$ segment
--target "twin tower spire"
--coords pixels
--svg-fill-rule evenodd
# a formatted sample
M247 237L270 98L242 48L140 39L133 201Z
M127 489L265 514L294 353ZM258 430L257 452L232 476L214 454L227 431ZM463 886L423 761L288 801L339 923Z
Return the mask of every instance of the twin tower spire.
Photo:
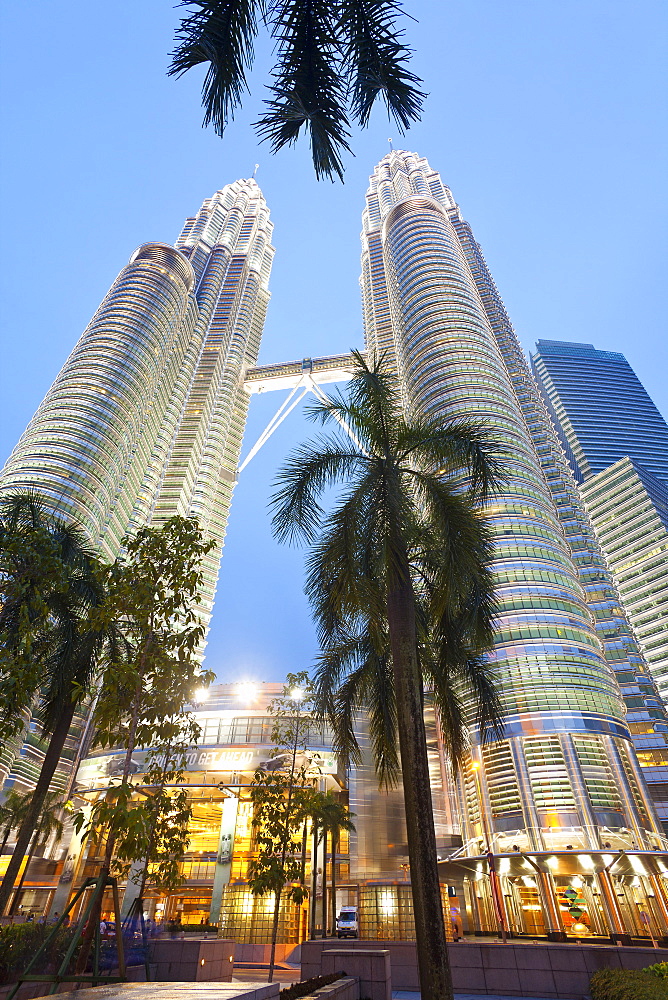
M502 491L487 506L496 541L495 572L500 610L492 659L504 709L505 737L483 746L469 705L472 757L483 765L477 774L469 767L451 789L442 781L441 835L458 831L476 855L483 828L502 846L505 837L524 850L599 849L614 836L652 850L660 845L659 826L640 771L615 674L642 659L625 619L558 441L478 244L439 174L419 155L394 149L381 160L371 178L363 214L361 286L367 351L389 351L399 375L404 403L441 416L469 416L489 426L503 445L512 472ZM195 517L216 546L207 559L202 616L210 618L269 292L273 248L269 210L255 179L233 182L205 201L196 216L187 220L175 246L150 243L139 248L113 284L10 457L0 479L1 490L32 487L48 498L57 513L80 521L103 556L116 556L123 536L147 523L159 524L176 513ZM358 870L369 871L388 840L371 832ZM614 620L614 650L605 637Z

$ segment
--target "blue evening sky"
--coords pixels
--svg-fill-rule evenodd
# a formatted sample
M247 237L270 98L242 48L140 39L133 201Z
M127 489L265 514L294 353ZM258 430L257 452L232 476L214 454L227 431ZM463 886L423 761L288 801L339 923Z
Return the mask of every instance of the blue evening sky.
M360 217L369 174L393 137L396 147L416 150L441 172L473 227L526 350L539 338L574 340L624 352L663 413L667 413L665 306L659 286L666 270L666 71L668 10L662 0L448 0L407 0L406 7L420 23L405 22L429 96L423 121L402 140L379 107L368 132L352 136L356 157L347 159L346 185L315 182L306 144L273 157L256 143L250 124L258 115L270 49L261 43L252 98L222 140L201 128L200 74L169 81L165 73L178 13L171 0L4 0L0 14L2 37L2 261L0 270L3 328L0 461L4 461L107 289L136 246L151 240L174 242L184 219L218 188L259 168L258 179L272 212L276 253L261 360L266 363L344 351L363 344L358 282ZM285 454L311 429L295 411L242 475L232 510L207 658L222 680L280 680L286 671L307 668L316 652L313 630L302 591L302 552L278 547L271 538L265 506L273 477ZM247 451L282 400L277 393L253 399L244 447Z

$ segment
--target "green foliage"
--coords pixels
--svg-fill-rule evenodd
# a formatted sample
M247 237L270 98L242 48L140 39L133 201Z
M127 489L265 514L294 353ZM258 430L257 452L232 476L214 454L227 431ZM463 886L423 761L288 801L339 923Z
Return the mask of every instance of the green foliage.
M618 969L601 969L592 975L590 982L590 988L592 1000L664 1000L668 995L668 983L645 970L637 971Z
M286 895L299 905L307 897L307 891L301 883L301 843L297 836L301 831L304 803L310 791L305 768L301 768L293 774L289 771L256 771L251 785L250 794L254 809L253 827L256 853L249 862L249 886L254 895L264 895L269 892L280 895L285 889Z
M321 649L314 685L319 715L328 719L335 732L337 752L344 758L361 759L352 721L358 709L366 713L380 783L393 785L398 775L396 668L390 646L390 596L404 587L404 609L416 618L417 654L424 682L438 707L449 757L455 764L467 750L463 695L473 696L482 732L497 726L500 709L491 671L482 656L492 643L495 606L491 569L492 539L480 505L504 477L498 456L502 447L476 422L404 414L397 378L389 362L382 357L369 365L354 351L357 363L345 397L339 394L310 408L311 418L325 424L335 422L337 430L328 437L296 448L278 477L278 488L271 501L275 534L281 540L308 543L306 590L316 622ZM320 501L325 490L342 483L342 491L331 513L326 513ZM341 423L351 432L352 440L338 429Z
M660 962L651 965L642 970L643 971L651 974L661 979L668 979L668 962Z
M38 710L44 730L50 733L60 716L64 705L80 702L92 680L102 639L97 633L91 638L91 613L102 601L101 565L89 547L83 530L52 515L43 500L33 492L22 492L5 496L0 503L0 743L20 734L34 708Z
M190 12L182 20L177 33L178 44L168 73L179 76L198 65L209 63L203 86L204 125L212 124L221 136L249 88L246 75L252 65L259 22L266 27L275 43L276 64L272 71L266 112L255 125L261 138L270 142L273 152L296 142L303 128L309 135L316 177L343 178L342 151L350 151L348 140L351 119L367 126L373 104L380 96L401 132L420 117L424 94L419 89L420 79L407 69L412 51L403 43L403 32L397 27L404 10L398 0L193 0L181 0Z
M23 970L54 928L47 925L30 923L12 925L0 926L0 983L12 983ZM74 928L61 928L56 935L49 950L36 972L45 972L48 968L61 962L74 935Z
M256 851L249 864L249 886L254 895L264 895L270 891L275 897L274 926L271 939L274 945L281 897L284 893L298 905L308 896L303 881L300 835L307 815L307 804L313 792L305 763L297 763L298 754L303 753L309 731L313 692L308 673L288 674L282 694L269 705L269 713L275 718L271 737L276 744L272 756L280 765L272 770L257 769L250 787L250 794L254 809L253 826Z
M109 568L107 577L108 597L105 609L106 619L121 623L124 641L122 654L105 674L95 715L96 730L95 745L104 747L126 745L129 735L133 746L176 748L177 744L189 745L200 735L193 716L183 712L198 687L207 686L215 675L201 670L196 651L205 633L196 611L202 579L201 560L214 546L214 541L204 541L196 520L174 516L161 529L143 528L133 538L124 540L125 554Z
M107 571L108 598L102 614L106 621L120 623L124 643L112 667L105 672L95 713L96 734L94 745L127 747L121 780L93 805L86 830L87 836L101 831L106 837L108 861L114 853L114 870L125 876L136 859L147 859L141 879L163 889L174 889L179 882L178 863L188 844L187 828L191 813L186 790L166 789L182 780L186 750L199 739L201 730L190 707L196 690L211 683L214 673L202 670L197 653L205 631L196 613L202 582L201 560L215 544L204 540L196 521L174 516L161 529L145 528L124 542L125 552ZM132 752L137 747L150 748L141 786L130 778ZM84 815L79 813L75 821L79 830L84 824Z

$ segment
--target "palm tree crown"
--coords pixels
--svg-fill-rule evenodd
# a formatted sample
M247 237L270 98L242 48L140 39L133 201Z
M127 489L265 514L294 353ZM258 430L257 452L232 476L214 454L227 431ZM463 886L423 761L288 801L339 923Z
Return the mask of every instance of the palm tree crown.
M265 113L255 125L261 138L270 142L273 152L296 141L303 127L309 133L314 165L317 177L343 177L341 151L349 151L350 119L366 126L376 97L381 96L401 131L419 118L424 94L418 89L419 79L406 68L411 55L396 24L402 12L400 0L181 0L190 13L182 19L177 35L178 43L169 72L179 76L200 63L209 63L203 86L204 125L212 124L221 136L248 88L246 75L252 65L259 22L266 27L275 43L276 60Z
M321 651L315 682L320 712L330 718L339 751L359 760L360 752L354 732L354 711L365 709L380 781L392 784L403 772L408 837L422 995L427 999L452 995L439 887L423 709L425 685L432 692L453 764L463 755L469 727L477 723L484 732L499 728L499 701L483 654L491 647L495 606L491 569L492 540L481 506L503 477L498 446L476 422L404 414L397 376L383 357L368 364L358 352L346 398L340 395L313 407L310 415L324 423L335 420L347 430L302 446L289 457L272 500L274 531L280 540L308 542L306 590L316 622ZM343 484L330 514L323 508L322 497L335 484Z

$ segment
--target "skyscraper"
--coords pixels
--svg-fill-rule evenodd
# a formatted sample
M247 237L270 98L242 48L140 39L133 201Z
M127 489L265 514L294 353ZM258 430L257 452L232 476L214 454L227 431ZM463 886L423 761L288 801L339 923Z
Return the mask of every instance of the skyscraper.
M598 350L589 344L537 340L537 353L532 358L532 369L569 455L573 472L579 482L599 473L621 458L628 456L640 464L651 474L668 483L668 426L622 353Z
M539 341L532 362L533 371L567 453L598 536L648 666L665 702L668 698L668 427L622 353L597 350L592 345Z
M209 623L249 398L242 385L246 369L256 363L269 296L268 285L273 253L268 207L255 180L231 183L205 201L196 216L187 220L175 247L152 242L140 247L120 273L52 385L0 474L0 490L34 488L41 493L59 515L79 520L102 555L112 559L118 554L123 536L145 524L159 524L174 514L197 517L205 534L217 544L206 558L201 617ZM24 746L19 781L30 784L41 760L38 745L30 751ZM59 779L63 783L69 765L64 760Z
M498 913L519 933L580 937L590 932L625 939L638 924L638 906L646 907L655 936L668 935L668 906L658 852L665 844L632 742L648 732L644 714L628 715L618 681L640 677L644 666L561 446L480 250L450 191L423 157L395 150L382 159L371 179L363 217L361 282L367 351L388 353L399 375L403 405L445 417L474 417L489 427L504 446L510 477L487 507L497 546L494 564L500 607L492 664L503 706L504 737L485 743L475 725L475 705L466 704L472 758L454 781L443 747L437 715L427 699L425 713L443 879L463 891L470 922L478 930L493 931ZM263 389L318 390L317 383L348 377L349 355L254 367L268 298L267 284L273 251L267 208L254 181L238 181L214 195L186 225L175 247L146 243L121 273L12 455L0 487L35 486L52 498L54 509L78 517L104 555L114 556L126 531L178 514L194 514L218 545L207 566L203 615L211 613L219 558L234 484L248 396ZM372 875L399 881L408 864L399 797L379 794L372 768L366 762L350 774L350 801L358 829L351 839L351 877L364 878L377 930L393 908L400 929L406 892L368 885ZM499 898L489 890L496 856L504 890ZM576 909L589 923L566 914L574 885L581 891ZM264 439L295 404L287 401L260 440ZM657 707L652 738L668 722ZM650 682L639 701L651 703Z
M396 150L383 158L371 178L363 219L361 280L367 349L390 353L401 379L405 404L447 417L476 417L492 429L505 447L511 471L509 483L487 507L496 538L495 570L501 609L492 659L504 709L505 738L483 746L476 728L471 728L472 756L483 765L459 778L458 795L463 837L469 854L476 845L502 851L508 841L521 852L573 847L596 850L619 836L648 845L658 844L656 818L640 772L614 670L641 660L559 443L482 254L451 193L424 158ZM547 898L551 890L543 878L538 886L548 931L558 933ZM373 812L375 805L370 787L364 811Z

